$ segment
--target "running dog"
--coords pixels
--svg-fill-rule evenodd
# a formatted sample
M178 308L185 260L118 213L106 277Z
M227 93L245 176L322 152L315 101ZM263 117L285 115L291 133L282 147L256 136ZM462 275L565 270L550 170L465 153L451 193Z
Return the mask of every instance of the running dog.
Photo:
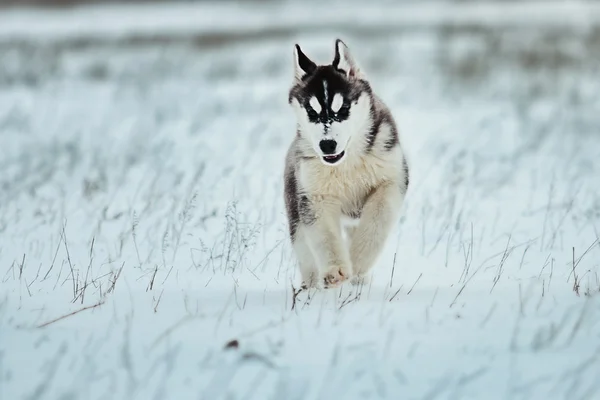
M394 119L386 105L375 94L344 43L338 39L335 43L335 53L332 64L319 66L303 53L299 45L294 48L294 80L289 93L289 102L297 117L297 131L286 157L284 176L285 202L291 240L299 266L303 287L334 287L349 279L354 283L363 282L379 256L393 227L397 222L409 182L409 171Z

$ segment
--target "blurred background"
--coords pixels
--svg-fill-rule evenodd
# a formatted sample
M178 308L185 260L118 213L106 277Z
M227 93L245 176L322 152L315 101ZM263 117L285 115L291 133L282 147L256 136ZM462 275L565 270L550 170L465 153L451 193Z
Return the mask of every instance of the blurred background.
M329 62L336 36L346 40L377 89L401 121L409 153L422 154L425 166L431 156L440 163L440 153L450 144L488 162L472 172L477 179L490 167L492 184L508 181L506 175L527 155L556 142L566 157L582 158L578 151L599 127L600 3L579 1L354 1L327 3L294 1L185 1L0 0L0 139L11 166L0 178L5 189L0 200L15 199L41 182L28 171L43 171L47 184L61 168L61 160L74 168L82 162L92 176L68 182L79 187L101 187L112 173L124 180L136 165L162 176L196 169L201 158L211 177L219 177L224 170L242 178L249 170L241 167L258 161L248 150L248 141L262 144L263 154L280 160L294 129L286 100L292 69L292 45L297 42L317 61ZM209 187L235 182L216 179ZM231 186L226 187L226 197L231 197Z

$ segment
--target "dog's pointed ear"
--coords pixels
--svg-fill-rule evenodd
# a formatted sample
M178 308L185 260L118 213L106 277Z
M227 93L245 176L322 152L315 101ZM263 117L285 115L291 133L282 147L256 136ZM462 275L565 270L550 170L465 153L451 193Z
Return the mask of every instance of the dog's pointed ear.
M333 67L346 73L349 78L358 78L362 76L360 69L351 54L347 46L341 39L337 39L335 43L335 55L332 64Z
M317 65L304 54L297 43L294 48L294 75L296 81L301 81L304 76L312 74L316 69Z

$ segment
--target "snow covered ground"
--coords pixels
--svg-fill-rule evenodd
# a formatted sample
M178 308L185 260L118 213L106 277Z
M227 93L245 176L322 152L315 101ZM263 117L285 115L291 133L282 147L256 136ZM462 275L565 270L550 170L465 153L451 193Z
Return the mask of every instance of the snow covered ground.
M530 4L506 6L487 4L411 5L402 16L355 3L341 13L321 14L313 24L309 11L290 2L274 8L257 3L249 20L235 4L202 4L173 6L90 7L66 11L6 10L0 18L0 399L512 399L600 399L600 163L600 20L591 5ZM378 92L396 114L411 166L411 183L401 219L367 286L293 294L298 279L288 240L282 194L282 169L285 152L294 134L294 119L285 99L292 74L292 44L298 42L319 61L330 61L336 36L344 37ZM203 15L195 29L193 15Z

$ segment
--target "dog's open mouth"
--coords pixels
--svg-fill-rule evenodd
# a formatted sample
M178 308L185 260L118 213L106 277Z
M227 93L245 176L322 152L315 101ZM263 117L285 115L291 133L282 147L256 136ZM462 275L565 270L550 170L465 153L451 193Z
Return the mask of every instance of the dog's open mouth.
M345 151L342 151L342 152L336 155L331 155L323 156L323 160L327 163L332 164L334 164L343 158L345 154Z

